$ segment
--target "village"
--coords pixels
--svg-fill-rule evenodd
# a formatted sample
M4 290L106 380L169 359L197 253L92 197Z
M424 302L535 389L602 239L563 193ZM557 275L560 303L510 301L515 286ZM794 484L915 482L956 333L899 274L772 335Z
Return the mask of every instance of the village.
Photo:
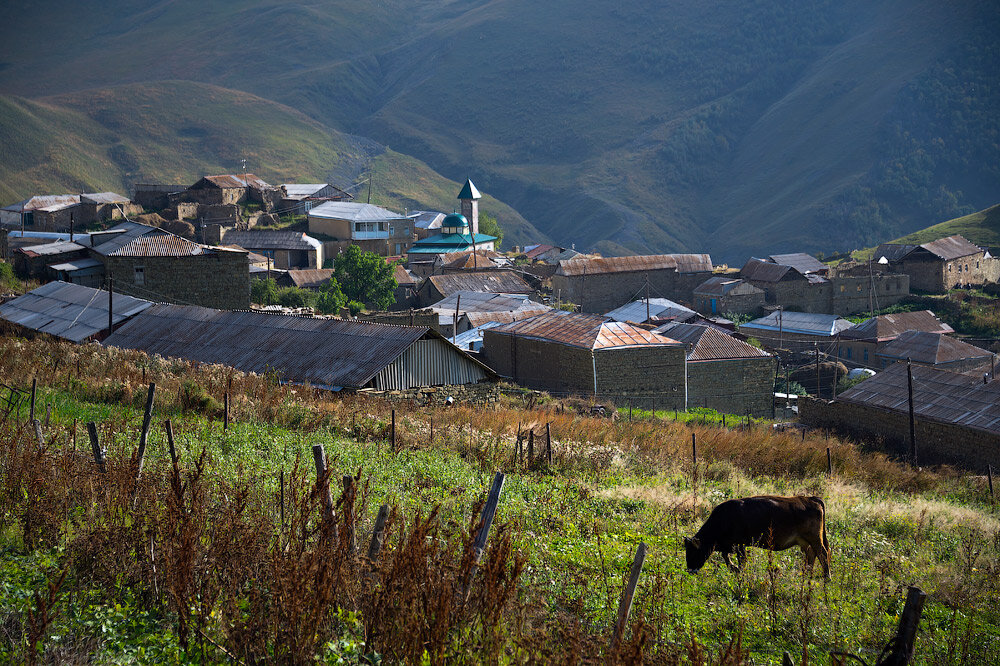
M328 183L270 185L251 173L205 176L192 185L136 184L130 198L112 192L37 196L0 209L2 255L20 279L38 287L0 303L0 321L7 333L88 342L259 373L276 372L283 382L336 391L359 391L414 401L489 403L507 386L588 400L595 410L711 411L737 418L767 418L879 441L892 454L907 458L914 438L922 442L921 462L980 467L999 464L997 339L964 340L931 309L893 308L913 295L937 296L959 287L998 291L1000 260L958 234L919 245L883 244L866 261L847 256L826 263L804 252L747 258L741 267L716 266L709 253L608 257L541 243L500 250L500 237L480 228L480 190L468 179L456 194L456 212L396 211L357 201L346 191ZM382 294L346 283L353 271L353 281L380 282Z

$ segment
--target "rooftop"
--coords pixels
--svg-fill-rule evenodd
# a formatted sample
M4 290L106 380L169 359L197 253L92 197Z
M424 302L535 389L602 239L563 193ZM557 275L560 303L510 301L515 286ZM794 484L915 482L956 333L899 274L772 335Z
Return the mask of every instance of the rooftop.
M482 196L470 179L467 179L456 199L463 200L471 199L473 200L480 199Z
M431 276L426 279L425 284L427 288L434 287L444 298L459 291L474 292L487 292L495 294L530 294L535 291L522 278L512 271L498 271L478 272L468 271L457 273Z
M551 310L536 316L496 327L490 330L496 333L547 341L593 350L646 346L677 346L681 344L674 340L626 323L614 322L603 316L568 312L560 310Z
M906 331L924 331L934 333L954 333L953 329L948 325L942 322L929 310L909 312L881 315L868 319L843 332L842 337L846 339L866 340L881 342L894 339Z
M81 342L108 329L108 292L60 281L54 281L42 286L26 294L0 305L0 318L32 330L52 335L75 342ZM112 297L112 317L115 325L152 306L152 302L116 293Z
M329 201L313 208L308 211L308 217L327 219L348 220L353 222L372 221L408 220L407 216L372 204L340 201Z
M946 261L976 254L983 252L980 248L960 235L951 236L927 243L922 244L920 247L935 255L941 259Z
M29 257L37 257L57 255L84 250L85 247L75 242L65 241L58 241L41 245L27 246L20 248L15 251L20 252Z
M288 269L287 276L297 288L318 288L332 277L333 273L333 269Z
M657 329L667 336L678 341L691 346L687 355L688 361L702 361L766 357L771 355L762 350L710 326L682 323L675 323L666 325Z
M912 365L914 412L917 417L994 432L1000 431L1000 380L996 379L984 385L981 378L920 365ZM905 364L895 364L860 383L838 396L839 401L881 408L897 412L908 413L909 406L907 371Z
M742 279L719 276L712 276L692 291L697 294L723 296L736 290L740 293L763 293L763 291Z
M710 254L662 254L619 257L588 257L582 256L567 260L559 261L556 274L566 276L589 275L623 272L639 272L653 270L674 270L679 273L706 272L713 271Z
M254 174L224 174L222 175L205 176L192 186L193 189L200 184L205 183L223 189L228 189L252 187L262 189L271 186Z
M424 229L440 229L441 223L445 216L444 213L433 211L411 211L408 216L413 219L415 228Z
M223 239L226 244L234 244L250 250L297 250L312 251L322 247L322 242L302 232L282 230L262 231L247 231L233 230L225 233Z
M473 243L473 237L469 234L436 234L427 238L416 241L408 250L408 254L439 254L469 250L475 245L495 242L497 237L485 234L476 234Z
M908 358L914 362L931 365L944 364L973 359L987 360L992 356L991 352L940 333L911 330L903 332L894 340L888 343L877 355L886 359L904 360Z
M693 313L693 310L668 299L658 298L650 298L648 307L649 319L671 319L683 314ZM605 316L615 321L642 323L647 321L647 301L643 299L632 302L608 312Z
M748 280L771 283L780 281L793 271L792 267L786 265L776 264L756 258L750 258L740 270L740 274L743 279Z
M776 332L780 330L784 332L820 336L832 337L851 327L851 322L836 315L830 314L797 312L778 310L765 316L741 325L739 329L763 330Z
M804 275L810 273L826 273L830 268L814 257L805 253L789 253L789 254L770 255L767 260L772 263L791 267Z

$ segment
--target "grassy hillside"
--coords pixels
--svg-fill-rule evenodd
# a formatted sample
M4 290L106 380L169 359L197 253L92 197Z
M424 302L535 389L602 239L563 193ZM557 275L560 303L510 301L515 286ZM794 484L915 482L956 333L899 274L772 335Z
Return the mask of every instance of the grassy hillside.
M372 201L395 208L452 210L461 184L445 179L418 160L390 150L369 140L338 132L286 106L245 93L197 83L174 81L91 90L34 100L10 97L0 98L0 200L9 203L37 193L113 190L127 194L135 182L192 183L204 174L238 172L245 157L248 169L272 183L329 181L345 188L362 180L371 163L377 164ZM486 195L481 205L499 219L514 243L540 236L514 209Z
M957 234L961 235L974 244L989 247L996 253L1000 248L1000 204L981 211L942 222L887 242L914 244L920 244ZM873 255L876 245L865 249L852 252L852 256L859 260L867 260Z
M128 663L379 663L456 663L511 662L778 664L785 649L803 661L823 664L829 651L846 650L873 662L895 629L907 584L927 591L914 664L992 663L1000 622L1000 525L985 493L984 480L947 470L914 470L820 433L776 433L767 424L746 429L657 420L599 419L551 408L523 409L518 399L493 407L414 408L358 396L323 395L222 368L147 358L141 352L0 339L0 370L9 377L39 376L39 403L54 408L39 448L31 431L8 420L0 422L4 501L0 506L0 618L6 628L0 646L4 661ZM680 539L695 532L713 506L728 498L760 493L813 494L824 497L833 560L829 583L802 570L800 553L751 550L747 569L734 576L715 555L697 575L687 573ZM650 547L620 650L608 650L620 590L639 541ZM480 568L471 567L476 515L495 471L508 475ZM515 460L514 432L526 427L542 432L551 423L553 462ZM156 381L155 415L140 481L135 483L133 460L146 382ZM350 528L365 554L379 505L391 507L382 549L374 563L349 553ZM313 468L312 445L324 446L336 506L328 519ZM94 420L109 463L107 475L95 471L81 424ZM223 390L234 390L229 431L218 421ZM177 463L172 465L162 419L171 419ZM341 494L340 475L356 475L355 494ZM689 459L692 433L700 444L697 467ZM830 446L835 472L826 476L826 448ZM387 437L395 408L396 447Z

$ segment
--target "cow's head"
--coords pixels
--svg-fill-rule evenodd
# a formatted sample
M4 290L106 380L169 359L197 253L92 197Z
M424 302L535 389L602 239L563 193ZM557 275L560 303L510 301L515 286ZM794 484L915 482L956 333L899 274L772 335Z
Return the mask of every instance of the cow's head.
M701 569L713 551L712 545L703 544L698 537L685 537L684 542L687 568L689 573L694 573Z

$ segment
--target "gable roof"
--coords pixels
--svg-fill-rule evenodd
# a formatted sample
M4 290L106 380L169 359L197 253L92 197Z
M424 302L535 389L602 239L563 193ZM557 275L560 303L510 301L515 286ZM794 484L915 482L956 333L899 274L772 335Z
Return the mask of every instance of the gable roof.
M756 258L750 258L740 270L740 274L743 279L762 282L772 283L780 281L786 277L791 271L793 276L796 274L800 275L789 266L781 264L776 264Z
M878 262L882 257L891 263L898 262L919 246L910 244L883 243L878 246L874 252L873 259Z
M139 238L150 235L173 236L167 232L158 228L134 222L127 221L115 225L104 232L91 233L90 241L93 245L93 250L98 254L107 256L112 254Z
M206 247L179 237L167 234L147 234L130 240L110 252L106 252L106 256L125 257L175 257L200 255L210 250ZM234 252L246 252L239 250L227 250Z
M992 356L991 352L942 334L911 330L902 333L894 340L886 345L877 355L887 359L904 360L908 358L914 362L932 365L944 364L979 358L987 360Z
M330 201L309 209L307 216L326 219L348 220L353 222L366 221L397 221L408 220L407 216L372 204L341 201Z
M467 179L457 197L460 200L466 200L470 199L474 200L478 199L482 196L470 179Z
M130 200L126 197L113 192L101 192L97 193L84 193L80 195L80 202L90 204L107 204L120 203L118 204L130 203Z
M332 277L333 273L333 269L289 269L286 274L293 284L299 288L318 288Z
M618 257L599 257L581 256L566 260L560 260L555 274L565 276L592 275L623 272L639 272L653 270L674 270L679 273L704 272L713 270L710 254L661 254Z
M791 253L787 254L772 255L767 258L769 262L781 265L789 266L796 270L802 274L827 272L830 268L814 257L805 253Z
M223 241L227 244L234 244L250 250L295 250L312 251L322 248L322 242L302 232L282 230L254 231L231 230L224 234Z
M922 244L920 247L941 259L946 261L976 254L983 252L980 248L960 235L955 235L927 243Z
M231 189L251 187L263 189L271 186L254 174L246 174L245 177L241 174L224 174L222 175L205 176L195 183L188 189L204 189L208 186L216 187L222 189Z
M646 300L642 299L626 304L605 314L605 316L615 321L642 323L646 321L647 305ZM649 300L649 319L656 319L673 318L683 314L694 313L693 310L668 299L653 298Z
M106 291L60 281L54 281L0 305L0 318L32 330L52 335L75 342L81 342L108 329L108 297ZM112 296L112 317L114 326L154 305L148 301L117 293Z
M494 333L537 339L592 350L645 346L680 346L677 341L629 324L611 321L603 316L568 312L560 310L552 310L535 316L489 329Z
M393 264L393 272L397 285L410 286L417 284L420 280L403 266L399 264Z
M481 272L469 271L465 272L431 276L427 278L422 288L434 287L444 298L459 291L484 292L510 294L529 294L535 291L522 278L512 271L497 271Z
M469 323L470 327L478 327L487 323L504 324L528 318L546 312L552 308L538 303L529 302L524 307L508 311L472 311L466 312L462 315Z
M440 229L442 221L445 217L444 213L433 211L413 211L409 213L408 217L413 218L415 228L422 229Z
M483 251L455 253L459 256L452 259L447 259L445 254L441 258L447 263L443 263L442 268L449 269L460 270L495 269L501 266L494 261Z
M53 206L63 206L77 204L80 200L79 195L67 194L61 195L37 195L16 203L5 206L1 210L19 213L32 211Z
M851 322L836 315L819 313L810 313L776 310L763 317L741 325L740 330L744 328L776 332L780 330L784 332L820 336L832 337L852 326Z
M37 257L59 255L84 250L84 246L74 242L60 240L55 242L18 248L15 252L19 252L29 257Z
M1000 431L1000 380L996 379L984 385L981 378L921 365L912 365L914 412L919 418L954 424L992 432ZM897 363L854 386L837 397L838 401L875 407L897 412L907 413L909 409L907 372L905 364Z
M954 333L953 329L948 325L942 322L929 310L906 312L882 315L870 318L844 331L841 336L846 339L867 340L878 342L894 339L903 333L910 330L937 333Z
M738 294L764 294L762 290L743 279L720 276L713 276L694 289L692 293L703 295L710 295L723 296L731 293Z
M224 364L246 372L277 372L283 380L325 387L363 387L415 342L429 333L426 327L399 326L333 319L299 317L260 312L232 312L192 306L156 305L123 326L105 341L106 345L130 349L140 349L149 353L207 363Z
M691 346L687 354L688 361L700 361L766 357L771 356L767 352L709 326L683 323L674 323L663 326L657 330L675 340Z

